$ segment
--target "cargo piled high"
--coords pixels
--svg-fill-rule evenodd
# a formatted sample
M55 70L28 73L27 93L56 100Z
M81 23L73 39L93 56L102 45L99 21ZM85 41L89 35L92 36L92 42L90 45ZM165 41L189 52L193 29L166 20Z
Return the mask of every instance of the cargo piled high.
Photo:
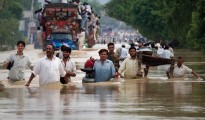
M75 50L77 49L81 50L84 46L87 47L91 47L94 45L97 38L97 33L99 30L99 21L100 17L95 14L92 10L90 5L86 2L82 4L79 0L72 0L72 2L66 3L54 3L46 1L45 0L46 3L43 8L40 9L35 11L35 13L38 17L39 22L40 26L37 33L39 43L44 51L45 49L46 44L51 43L55 46L56 50L59 50L62 45L65 44L72 48L71 49Z
M80 29L79 22L78 24L78 19L76 18L78 11L78 6L73 4L61 3L50 3L45 5L43 10L41 11L40 24L42 31L42 47L44 51L45 49L45 45L48 43L52 43L55 47L57 50L61 48L62 43L64 43L68 45L73 49L78 49L77 42L77 34Z

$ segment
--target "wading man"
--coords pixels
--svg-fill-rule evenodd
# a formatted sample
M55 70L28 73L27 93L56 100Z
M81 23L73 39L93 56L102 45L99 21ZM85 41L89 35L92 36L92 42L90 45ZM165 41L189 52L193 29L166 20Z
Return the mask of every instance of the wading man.
M37 62L31 75L29 79L29 80L25 86L29 86L31 82L36 75L39 75L39 83L42 87L42 85L46 85L52 83L59 82L60 78L60 76L66 78L66 73L64 69L60 59L54 56L54 53L55 49L53 45L52 44L48 44L46 48L46 56L42 58Z
M9 63L10 64L14 64L13 65L10 69L9 67L9 71L8 79L14 82L14 81L25 80L25 76L24 75L25 69L29 67L32 71L33 69L33 64L32 66L31 62L28 57L23 54L23 52L25 48L25 42L23 41L18 41L17 44L17 53L13 54L10 55L9 58L7 58L3 64L3 68L4 67L8 68Z
M183 78L186 74L190 74L190 73L197 77L198 78L200 79L198 80L204 80L198 76L193 70L184 65L183 66L184 61L183 57L179 56L177 59L177 64L175 64L173 70L172 69L173 72L170 71L170 68L168 68L168 70L166 72L168 78L171 78L172 75L170 74L173 74L173 78Z
M95 78L96 82L103 82L108 81L112 78L115 77L117 77L117 74L115 70L113 62L107 59L108 54L108 50L105 49L101 49L98 53L99 53L100 59L95 61L94 65L93 69L94 67L95 73Z
M124 77L127 79L135 79L142 76L141 69L141 63L137 58L137 54L136 49L135 47L131 47L130 49L129 47L129 51L130 57L125 59L122 63L122 64L119 69L119 71L118 71L121 77ZM124 71L124 76L122 74Z

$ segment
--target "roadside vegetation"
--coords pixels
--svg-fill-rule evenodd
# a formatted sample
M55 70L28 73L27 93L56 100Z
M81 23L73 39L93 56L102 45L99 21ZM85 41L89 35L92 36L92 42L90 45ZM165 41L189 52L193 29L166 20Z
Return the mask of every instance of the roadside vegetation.
M141 34L149 39L157 42L162 41L166 43L170 43L170 42L174 41L178 43L179 47L196 49L205 51L205 9L204 4L205 6L205 0L199 0L195 1L191 0L185 0L181 1L177 0L123 0L110 0L105 6L105 10L107 15L117 19L123 21L137 29Z
M15 48L16 43L18 40L22 40L26 41L26 36L22 33L19 30L19 22L23 17L23 11L26 10L31 10L31 0L2 0L0 4L1 5L0 14L0 51L9 50L11 50ZM37 6L37 0L34 0L34 7ZM27 27L26 29L28 29Z
M19 21L22 17L23 7L21 0L4 0L0 11L0 45L0 50L5 50L14 49L16 42L17 41L23 38L22 37L22 36L18 29L19 29Z

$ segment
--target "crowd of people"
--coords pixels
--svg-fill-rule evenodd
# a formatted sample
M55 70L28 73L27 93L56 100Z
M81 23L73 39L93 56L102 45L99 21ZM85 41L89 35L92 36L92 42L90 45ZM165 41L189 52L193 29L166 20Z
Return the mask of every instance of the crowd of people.
M6 69L12 61L14 65L10 68L9 72L8 79L13 82L21 80L25 80L24 72L26 68L31 68L32 72L26 86L29 86L35 76L39 75L39 85L46 85L52 83L61 81L61 83L65 84L71 81L71 77L76 77L76 66L74 62L70 58L71 51L72 51L70 47L66 46L62 46L62 57L60 58L55 56L55 47L51 44L47 44L46 49L46 56L42 57L34 66L29 59L29 57L24 55L23 52L26 45L24 41L17 41L17 51L15 54L11 54L5 61L3 65ZM141 59L137 55L142 47L143 45L137 47L131 46L128 51L123 44L122 47L115 50L115 43L107 43L107 49L99 49L99 55L100 59L95 61L93 68L94 70L95 82L103 82L108 81L113 78L121 77L127 79L136 79L144 76L142 69L143 67ZM166 73L169 79L173 73L173 78L183 77L187 74L192 74L198 78L201 78L194 71L183 64L184 60L183 57L178 56L177 59L177 64L174 65L174 69L172 69L172 73L170 68L167 68ZM162 57L163 56L171 58L174 57L172 53L167 51L167 46L162 53Z
M94 40L96 41L98 37L98 33L100 26L100 21L99 21L101 17L95 13L92 7L86 2L82 3L82 2L79 1L81 0L73 0L69 3L76 5L78 5L78 12L77 17L80 22L79 21L82 30L85 30L85 35L89 36L87 35L93 31L94 35Z

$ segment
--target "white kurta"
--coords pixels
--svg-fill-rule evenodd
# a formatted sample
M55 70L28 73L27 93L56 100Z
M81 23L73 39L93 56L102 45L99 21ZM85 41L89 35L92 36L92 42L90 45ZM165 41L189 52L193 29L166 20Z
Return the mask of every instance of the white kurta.
M193 70L187 67L188 66L182 65L180 68L176 65L174 65L173 77L176 78L180 78L185 76L185 74L190 74L192 71ZM169 69L168 70L169 72Z
M127 79L135 79L138 72L142 70L138 70L138 60L136 59L126 58L122 63L122 65L120 67L118 72L122 74L124 71L124 77Z
M51 83L56 82L60 80L60 76L63 77L64 77L66 73L61 63L61 60L59 58L55 57L51 60L47 58L47 56L46 56L42 58L41 58L37 63L34 68L33 73L35 76L38 75L39 75L39 84L41 85L45 85Z
M83 46L85 39L85 32L80 32L82 33L78 34L78 39L79 49L80 51L83 47Z
M63 66L65 71L68 72L72 72L76 73L76 67L75 63L70 60L69 59L66 63L66 65L62 60L61 62ZM70 80L71 80L69 76L68 78Z

